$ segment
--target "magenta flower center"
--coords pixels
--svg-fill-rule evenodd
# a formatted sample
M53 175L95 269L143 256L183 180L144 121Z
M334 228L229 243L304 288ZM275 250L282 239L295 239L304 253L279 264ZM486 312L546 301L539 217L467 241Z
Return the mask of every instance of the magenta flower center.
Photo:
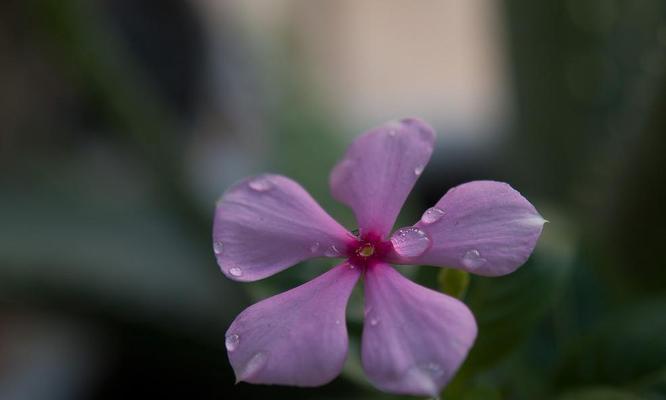
M392 249L392 245L390 241L386 241L382 240L381 236L371 232L372 233L363 234L356 240L350 241L347 245L347 250L346 255L350 264L361 269L365 269L385 260Z

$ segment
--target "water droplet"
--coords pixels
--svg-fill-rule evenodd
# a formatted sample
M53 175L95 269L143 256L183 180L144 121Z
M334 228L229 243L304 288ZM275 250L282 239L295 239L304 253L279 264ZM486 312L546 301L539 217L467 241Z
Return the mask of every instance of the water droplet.
M349 265L349 269L353 269L352 270L356 268L353 264L350 263Z
M231 334L226 336L225 341L225 346L227 350L227 351L231 352L235 350L238 346L240 342L240 338L238 334Z
M400 255L406 257L415 257L424 253L431 246L431 240L427 233L416 227L406 227L398 230L392 235L391 242L395 251Z
M424 167L423 166L419 166L414 169L414 173L416 176L420 176L422 173L424 169Z
M369 322L371 326L377 326L379 323L380 322L378 318L370 318Z
M214 252L216 255L220 255L223 251L223 242L219 240L213 242L213 248Z
M434 362L427 362L415 365L409 369L407 373L408 379L413 381L421 387L432 393L432 396L437 396L439 390L440 384L445 372L443 368L438 364Z
M243 272L242 272L241 268L237 267L233 267L229 269L229 274L230 274L235 277L239 277L242 276Z
M342 324L340 323L342 322L338 319L339 320L335 320L335 324L338 325Z
M397 130L393 128L390 128L388 131L388 135L392 137L395 137L397 134Z
M475 269L480 267L488 261L484 258L482 258L480 253L477 249L473 249L466 252L462 259L462 264L466 267L471 269Z
M310 247L310 249L311 253L315 253L319 250L320 246L320 243L318 242L314 242Z
M337 257L341 255L340 251L339 250L335 245L331 245L331 246L327 248L325 252L325 256L330 257Z
M261 176L254 179L249 182L249 187L255 191L260 192L264 192L270 190L273 186L273 184L268 177L264 176Z
M426 224L431 224L437 221L442 218L445 214L445 212L441 209L434 207L427 209L423 214L421 218L421 221Z
M257 353L253 355L247 363L243 371L239 376L239 380L250 378L264 368L268 360L268 354L262 351Z

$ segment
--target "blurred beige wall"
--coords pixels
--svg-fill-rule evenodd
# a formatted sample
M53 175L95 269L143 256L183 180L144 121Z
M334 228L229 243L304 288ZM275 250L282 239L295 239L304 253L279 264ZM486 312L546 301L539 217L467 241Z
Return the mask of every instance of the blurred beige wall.
M206 9L231 15L250 41L271 43L258 48L285 48L287 61L308 79L335 116L353 128L363 128L382 121L408 115L420 116L441 127L448 128L448 133L461 139L476 140L498 129L487 129L502 124L509 111L507 73L501 10L497 0L340 0L336 1L280 0L253 1L235 0L223 2L200 0Z

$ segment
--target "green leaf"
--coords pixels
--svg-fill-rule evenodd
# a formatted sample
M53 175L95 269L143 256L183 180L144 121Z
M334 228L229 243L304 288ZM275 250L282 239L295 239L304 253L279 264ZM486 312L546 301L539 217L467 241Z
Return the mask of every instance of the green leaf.
M458 269L444 268L438 273L438 283L440 290L444 293L457 298L460 299L464 298L470 281L470 276L466 271Z

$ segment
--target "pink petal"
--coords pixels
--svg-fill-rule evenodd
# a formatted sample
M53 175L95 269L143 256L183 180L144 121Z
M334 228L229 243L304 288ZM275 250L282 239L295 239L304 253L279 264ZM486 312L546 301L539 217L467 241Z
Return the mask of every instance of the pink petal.
M427 211L415 227L425 232L432 241L432 246L420 256L412 257L395 257L391 260L398 263L415 264L424 264L460 268L472 273L488 276L497 276L507 274L514 271L526 261L532 252L542 231L545 221L536 210L533 205L518 192L505 183L490 181L475 181L458 186L448 191L433 208Z
M303 285L250 306L236 318L226 333L226 343L229 359L238 380L253 383L305 386L317 386L330 382L339 374L346 358L348 347L348 339L345 320L345 308L352 290L360 275L359 271L345 263Z
M330 176L330 183L334 197L352 208L356 216L362 234L372 232L383 237L390 231L401 208L408 195L430 158L434 144L434 130L425 123L415 119L404 119L399 122L391 122L367 132L355 140L348 150L342 161L337 164Z
M253 281L269 276L308 258L320 256L339 257L349 240L353 240L353 236L327 214L303 188L295 182L285 177L277 175L263 175L240 182L231 187L217 204L213 228L213 244L216 257L221 269L229 278L240 281Z
M387 264L378 264L367 270L365 277L365 319L362 340L362 358L364 370L374 385L380 389L391 393L430 396L436 397L444 386L453 376L465 358L475 339L477 330L475 320L469 309L458 300L418 285L405 278Z

